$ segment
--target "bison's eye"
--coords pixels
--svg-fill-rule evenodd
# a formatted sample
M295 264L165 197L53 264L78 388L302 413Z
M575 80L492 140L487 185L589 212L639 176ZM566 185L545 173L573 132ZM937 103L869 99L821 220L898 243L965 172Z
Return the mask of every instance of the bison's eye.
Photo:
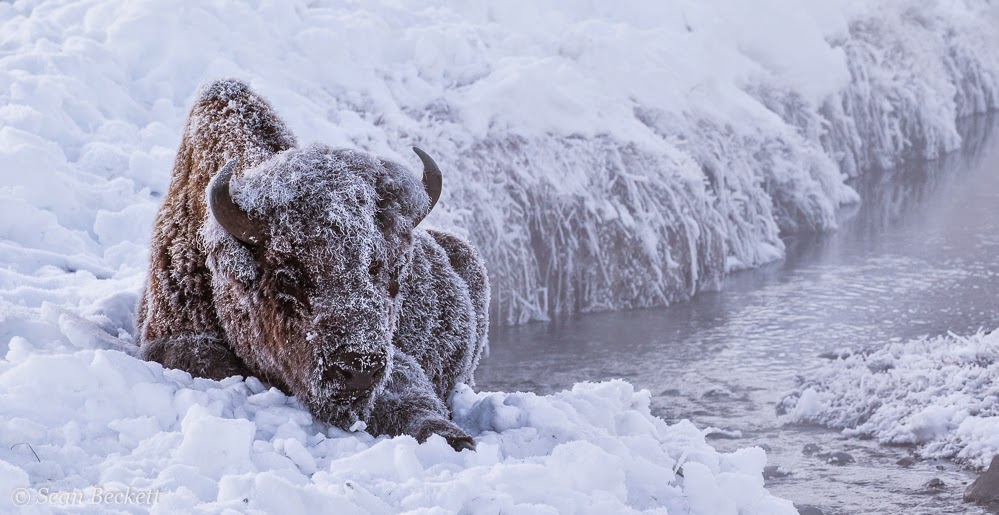
M389 274L388 292L391 297L396 297L399 292L399 284L397 278L397 274L393 274ZM372 278L378 279L383 273L384 267L382 263L378 261L372 261L369 267L369 273Z
M290 292L296 290L298 286L298 282L293 274L285 272L280 272L276 274L275 279L276 284L279 289L285 292Z

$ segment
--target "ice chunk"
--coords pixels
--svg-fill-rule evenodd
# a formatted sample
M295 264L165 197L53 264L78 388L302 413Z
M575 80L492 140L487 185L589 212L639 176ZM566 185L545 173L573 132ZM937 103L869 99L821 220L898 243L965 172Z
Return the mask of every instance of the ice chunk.
M227 473L239 473L252 471L254 467L250 459L250 448L255 436L256 426L252 421L240 419L228 419L215 416L200 405L195 405L189 409L181 424L181 428L184 438L176 452L177 462L192 465L198 468L206 475L216 479Z

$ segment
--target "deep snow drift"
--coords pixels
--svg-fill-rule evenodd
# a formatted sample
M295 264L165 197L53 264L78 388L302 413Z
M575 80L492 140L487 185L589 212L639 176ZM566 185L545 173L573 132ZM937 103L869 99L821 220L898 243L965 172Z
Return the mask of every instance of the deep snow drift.
M852 435L871 435L882 443L916 445L921 456L932 458L951 458L978 468L986 467L999 452L999 332L962 337L954 335L892 343L885 348L869 352L846 353L830 365L799 381L797 390L785 398L781 406L787 420L793 422L811 422L845 428L844 433Z
M305 144L314 140L368 150L419 168L407 147L415 143L430 151L445 170L445 194L429 222L467 234L484 253L493 277L495 321L516 322L563 312L665 304L713 286L726 270L757 265L783 255L779 230L831 228L836 205L857 200L842 179L869 166L890 164L907 151L930 156L959 145L953 119L999 105L998 9L981 0L848 2L710 1L582 3L534 2L355 3L262 1L234 4L51 0L0 2L0 407L0 492L29 484L69 490L100 484L160 488L165 510L218 502L230 506L348 501L366 510L468 505L594 510L663 506L676 513L775 513L792 509L762 489L763 455L756 449L718 455L688 423L668 426L648 415L647 396L621 383L587 386L553 396L460 393L453 403L461 423L482 442L478 453L453 454L441 440L420 447L409 439L377 440L315 425L297 402L247 383L196 380L134 359L132 316L147 261L148 240L190 102L200 83L228 75L247 80L274 104ZM671 472L683 462L682 480Z

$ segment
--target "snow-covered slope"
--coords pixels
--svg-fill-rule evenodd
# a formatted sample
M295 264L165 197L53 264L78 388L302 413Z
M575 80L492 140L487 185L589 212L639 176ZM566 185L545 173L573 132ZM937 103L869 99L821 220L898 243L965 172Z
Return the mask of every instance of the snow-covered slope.
M894 343L873 352L846 355L809 377L801 379L795 392L785 398L781 406L788 421L817 423L844 428L845 434L870 435L884 443L917 445L920 454L926 457L952 458L976 467L986 467L999 451L999 331L965 337L953 335Z
M889 166L908 151L930 156L959 145L955 117L999 106L999 13L984 0L847 2L740 1L618 2L326 2L168 3L95 0L0 3L0 160L5 211L0 238L41 260L45 250L88 262L67 268L116 273L138 266L158 197L165 189L173 153L189 101L201 82L223 76L244 78L271 100L302 139L363 148L410 163L409 144L420 143L444 165L446 186L441 206L428 222L465 231L485 253L494 280L494 321L517 322L572 311L662 305L714 286L725 270L758 265L782 256L781 230L830 229L837 205L857 200L842 178L870 166Z
M333 499L391 511L443 503L548 504L556 509L661 506L699 513L774 513L791 508L763 491L758 450L719 456L687 423L669 427L648 415L646 396L619 384L582 387L554 396L461 393L454 402L463 424L486 445L476 454L452 455L439 441L422 447L405 438L379 441L315 426L302 407L274 392L258 392L252 381L218 384L162 370L133 358L132 314L145 270L150 227L163 192L192 94L207 80L231 75L248 81L271 101L301 139L367 149L419 168L407 147L420 143L445 169L445 194L429 222L466 233L484 253L493 277L494 321L518 322L564 312L666 304L713 286L727 270L758 265L783 255L779 231L830 228L837 205L858 200L843 178L872 165L890 165L907 151L929 156L958 145L954 117L999 106L999 13L987 0L767 1L711 0L584 2L527 1L355 2L261 0L246 2L92 0L0 1L0 393L0 490L45 484L67 490L134 479L142 486L163 488L165 510L205 503L318 503ZM344 479L359 460L379 466L367 479ZM223 439L225 457L201 457ZM689 460L681 480L669 470Z

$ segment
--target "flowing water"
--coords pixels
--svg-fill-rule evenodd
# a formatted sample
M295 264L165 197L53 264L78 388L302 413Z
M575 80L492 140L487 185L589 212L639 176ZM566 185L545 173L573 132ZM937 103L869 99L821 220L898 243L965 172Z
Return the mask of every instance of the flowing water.
M774 407L794 385L795 377L825 364L822 354L844 349L881 347L887 342L948 333L966 334L999 325L999 116L966 120L963 126L965 148L935 161L913 163L891 172L869 174L854 185L864 202L842 210L839 231L790 238L785 261L729 276L721 291L700 294L688 303L663 309L591 314L554 322L498 329L491 334L491 354L481 362L476 374L478 389L548 393L571 387L576 382L622 378L653 393L653 412L670 422L686 418L701 426L724 430L711 443L722 451L756 445L768 450L768 462L791 474L766 478L769 490L792 501L807 513L984 513L981 508L962 503L961 495L976 474L948 461L918 460L909 466L914 449L843 436L836 429L779 423ZM856 462L836 466L803 449L813 443L824 453L845 452ZM943 489L924 486L933 479L943 480Z

